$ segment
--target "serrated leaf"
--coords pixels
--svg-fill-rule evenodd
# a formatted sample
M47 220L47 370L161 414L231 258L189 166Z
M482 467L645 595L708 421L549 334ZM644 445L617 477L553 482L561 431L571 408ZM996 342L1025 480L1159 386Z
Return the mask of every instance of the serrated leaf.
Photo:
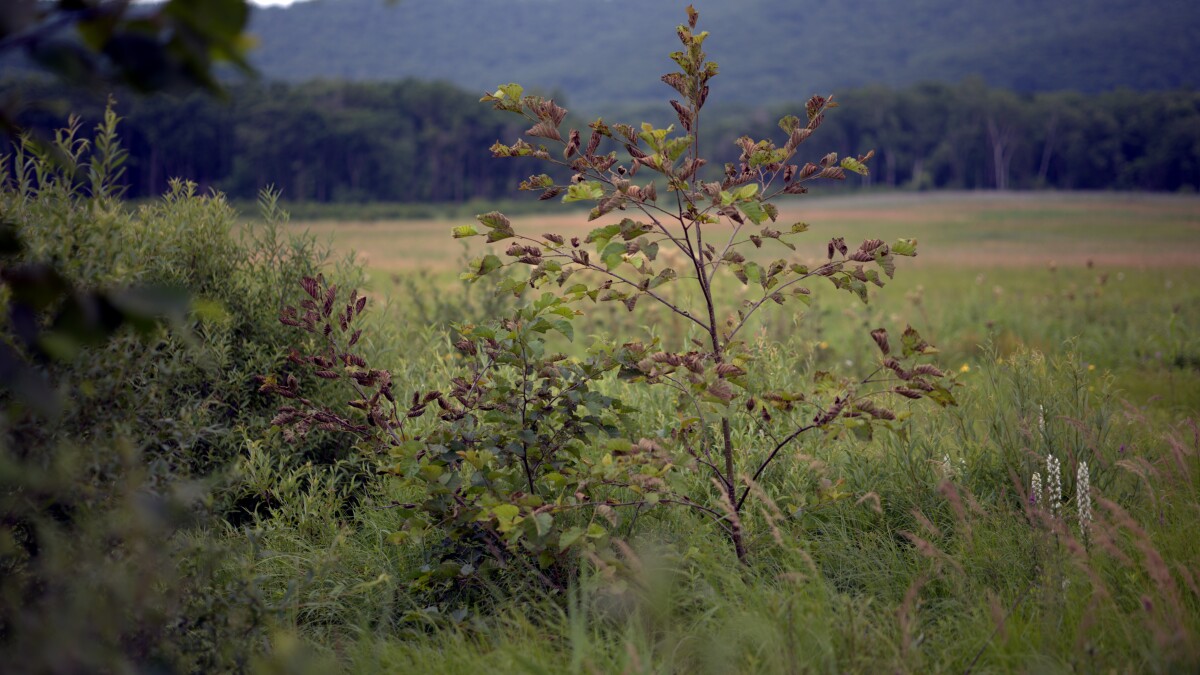
M767 220L768 216L761 203L756 200L751 199L741 204L740 210L753 222L757 225L760 225Z
M727 379L717 379L706 387L703 395L706 400L723 404L728 404L733 398L735 394L732 386Z
M553 516L547 512L541 512L534 515L533 520L534 520L537 536L542 537L549 533L553 526Z
M876 262L889 278L894 278L896 267L894 257L889 253L882 255L878 249L876 252Z
M758 264L754 262L747 262L744 267L744 272L748 280L753 283L760 283L763 276L763 268Z
M604 197L604 189L601 183L593 181L571 185L568 189L562 200L564 204L579 201L596 201Z
M573 341L574 335L574 326L568 319L561 319L553 322L552 324L556 330L566 337L568 341Z
M810 227L808 223L802 222L796 222L791 226L790 233L802 233L808 231Z
M790 134L801 126L801 122L795 115L788 115L779 120L779 126L785 133Z
M470 271L477 277L486 275L498 269L502 266L502 262L499 257L493 254L488 254L485 256L472 260L470 264Z
M677 278L677 272L672 268L666 268L659 272L659 274L651 280L648 286L649 289L653 289Z
M500 85L493 97L500 99L507 99L511 101L520 102L523 97L523 87L515 83L511 83L504 85Z
M752 183L754 182L741 186L734 194L735 198L739 201L749 200L757 194L759 187L758 183Z
M917 239L898 239L891 247L891 252L896 255L906 256L911 257L916 255Z
M453 228L452 233L453 238L457 239L460 238L464 238L478 235L479 231L472 225L461 225Z
M586 534L582 527L572 527L561 533L559 539L559 549L560 553L565 551L580 540Z
M865 164L852 157L846 157L841 160L841 167L844 169L864 176L869 175L869 169Z
M935 386L934 391L924 393L926 397L934 401L943 407L950 406L957 406L957 402L952 393L946 388L939 386Z
M626 251L626 245L612 241L602 250L601 257L604 263L609 270L615 269L624 262L624 255Z
M585 243L595 243L598 252L602 250L614 236L620 233L622 227L618 224L612 224L591 230L585 239Z

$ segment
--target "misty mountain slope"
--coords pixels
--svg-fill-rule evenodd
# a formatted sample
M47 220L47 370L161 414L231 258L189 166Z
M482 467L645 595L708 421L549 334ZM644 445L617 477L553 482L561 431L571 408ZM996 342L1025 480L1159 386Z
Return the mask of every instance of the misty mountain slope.
M714 34L705 46L724 74L714 88L715 101L744 102L795 100L807 95L875 83L898 86L929 80L955 81L980 74L989 84L1025 91L1072 89L1095 92L1120 87L1142 90L1198 86L1200 74L1200 3L1181 0L1057 0L1052 3L1029 0L858 0L850 4L798 0L695 1L704 29ZM251 26L261 43L252 60L268 78L302 80L320 77L371 80L411 77L447 80L478 91L512 80L541 90L564 92L573 103L590 105L658 99L669 91L656 77L674 66L665 55L676 47L673 28L683 21L685 3L653 0L405 0L391 6L379 0L316 0L287 7L257 9Z

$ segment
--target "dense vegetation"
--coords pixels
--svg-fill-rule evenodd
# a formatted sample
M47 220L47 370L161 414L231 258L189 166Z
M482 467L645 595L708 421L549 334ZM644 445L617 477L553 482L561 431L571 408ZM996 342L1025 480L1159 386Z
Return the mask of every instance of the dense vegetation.
M119 102L130 156L125 180L132 198L160 195L173 177L183 177L236 199L253 200L259 189L273 183L289 202L460 202L471 198L493 200L512 194L509 187L535 170L531 164L494 162L487 156L486 147L519 131L512 122L477 104L478 96L444 84L408 81L386 84L318 83L233 87L226 103L197 94L184 97L125 98ZM1052 188L1193 191L1200 187L1200 94L1184 91L1147 93L1128 91L1090 95L1063 93L1019 95L971 81L956 85L929 84L898 90L875 87L853 90L834 96L846 105L830 113L823 131L830 148L844 154L875 148L878 163L874 175L853 184L924 189ZM715 169L737 159L739 134L783 140L774 122L796 106L745 107L715 105L708 113L707 136ZM42 103L19 119L45 135L65 121L65 110L81 114L85 120L99 120L104 100L26 81L7 85L6 90ZM672 121L662 112L633 108L624 112L663 125Z
M616 559L582 567L566 593L523 591L517 575L474 596L474 605L412 588L437 559L438 542L396 541L407 517L394 506L413 497L393 482L365 476L359 467L392 464L314 430L305 440L271 428L275 402L259 394L254 374L284 370L294 330L275 321L279 306L307 298L298 281L324 258L311 244L264 231L245 240L222 200L193 195L185 185L142 209L58 186L23 191L9 179L0 199L0 216L19 225L25 253L4 259L5 279L24 262L48 262L82 286L174 283L201 299L184 324L158 329L148 340L131 333L40 367L64 398L66 418L42 419L5 392L0 477L0 649L15 672L122 670L328 672L336 667L361 671L508 672L791 672L797 664L824 671L1043 670L1192 670L1198 662L1197 550L1192 532L1200 467L1196 428L1200 309L1195 269L1022 270L930 268L889 289L884 307L819 297L805 314L754 333L767 378L806 381L821 371L851 374L880 357L861 327L913 323L937 337L943 361L961 371L958 409L912 418L907 436L825 437L800 449L793 464L761 481L774 503L746 516L754 557L742 570L702 518L683 511L652 511L619 522ZM462 368L442 327L508 311L485 288L412 275L385 309L372 299L360 353L391 373L397 393L447 381ZM678 414L670 399L654 395L631 398L630 431L649 435ZM578 334L635 332L646 319L619 306L577 326ZM1046 476L1049 455L1061 460L1062 501L1028 502L1033 472ZM1077 468L1085 460L1090 468L1093 522L1081 541ZM313 402L337 405L346 391L308 380L305 391ZM362 280L325 266L326 280L347 289ZM5 316L4 341L15 345L12 318Z
M1194 34L1200 30L1200 7L1187 0L1061 0L1057 2L965 0L863 0L855 3L797 2L793 0L712 0L695 4L721 30L714 33L708 50L732 77L714 95L713 103L787 102L871 84L902 87L925 81L955 82L972 75L982 76L988 84L1023 92L1065 90L1106 91L1121 87L1142 91L1198 86ZM613 104L661 99L662 89L641 75L656 71L662 55L654 47L671 39L676 4L635 0L580 2L573 0L405 0L394 5L374 0L320 0L254 11L250 30L262 40L251 60L267 77L301 81L319 77L359 80L386 80L413 77L444 79L475 91L496 85L520 72L525 80L566 95L577 107L608 116Z
M19 140L0 171L0 556L0 660L13 672L631 672L1195 671L1200 664L1200 554L1191 525L1199 508L1200 274L1150 254L1128 269L997 270L977 254L921 271L917 286L891 284L897 258L915 254L916 241L814 237L806 221L776 232L776 193L804 194L808 182L867 172L868 155L789 162L835 119L831 101L817 96L778 124L787 140L740 140L735 161L711 181L700 174L698 115L716 68L705 60L691 7L675 72L663 78L679 92L676 129L593 123L581 134L558 105L505 84L486 100L527 120L516 128L555 150L505 138L491 153L568 164L574 176L532 175L521 188L592 207L591 220L612 220L583 237L528 233L495 211L452 233L507 244L470 261L461 289L425 274L399 279L390 305L353 260L337 265L308 237L288 237L274 191L260 194L261 224L244 226L223 198L180 180L140 207L122 200L119 180L132 161L118 143L116 114L106 113L93 134L73 123L45 142ZM1133 380L1172 395L1122 399L1121 386ZM191 298L174 312L154 312L154 295ZM1195 220L1185 213L1167 229L1186 238ZM855 396L876 385L889 395L884 403ZM941 355L905 323L947 346ZM1115 244L1142 235L1118 226ZM995 140L1007 138L994 117L987 126ZM755 311L790 301L788 314ZM1005 140L991 154L999 166L1008 152Z

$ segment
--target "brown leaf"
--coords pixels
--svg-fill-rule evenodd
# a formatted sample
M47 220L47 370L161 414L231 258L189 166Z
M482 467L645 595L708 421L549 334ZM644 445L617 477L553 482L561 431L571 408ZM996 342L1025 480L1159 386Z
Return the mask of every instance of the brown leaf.
M881 327L872 331L871 335L883 354L886 356L890 353L890 348L887 331Z
M547 138L552 140L561 141L562 139L561 135L555 126L546 120L542 120L526 131L525 134L529 136Z
M316 279L306 276L301 281L301 285L310 297L314 300L319 299L319 285Z
M569 159L577 152L581 142L581 137L578 130L571 130L567 144L564 153L564 158Z

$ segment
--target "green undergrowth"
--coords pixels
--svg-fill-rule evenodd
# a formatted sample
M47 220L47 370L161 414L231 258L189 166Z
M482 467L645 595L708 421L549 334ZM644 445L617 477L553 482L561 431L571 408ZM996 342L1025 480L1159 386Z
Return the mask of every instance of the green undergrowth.
M820 369L855 370L877 357L851 337L865 324L914 322L937 337L943 363L960 371L959 408L915 415L905 436L817 439L794 449L798 460L765 474L759 485L771 498L748 523L751 565L741 569L708 522L681 511L650 510L620 522L619 564L584 563L568 591L556 595L499 582L469 605L406 592L405 577L429 562L432 549L389 543L402 521L388 506L409 496L383 491L346 521L315 513L299 520L291 500L271 517L282 522L265 536L276 593L319 565L328 578L310 588L313 598L291 627L306 653L354 671L651 672L951 672L972 668L981 672L1104 670L1172 671L1196 666L1200 556L1188 523L1200 506L1195 394L1186 386L1166 397L1163 377L1196 378L1167 356L1196 349L1197 308L1188 270L1109 272L1080 269L1011 274L917 270L908 285L882 291L908 296L892 317L858 305L826 307L816 302L790 334L759 334L759 349L776 352L766 377L803 378ZM485 289L448 284L439 304L424 307L420 323L401 319L414 308L390 293L390 339L403 340L406 325L444 325L494 299ZM625 400L639 410L630 423L646 433L665 426L678 415L670 398L650 391ZM1033 472L1046 476L1049 454L1061 462L1063 505L1056 516L1028 501ZM1080 461L1090 467L1094 519L1086 541L1079 525L1076 482ZM405 382L436 381L453 371L452 359L434 357L403 369ZM320 523L317 536L300 536L302 523ZM1137 382L1155 382L1152 396L1140 397ZM617 383L605 383L605 393L622 392ZM404 280L412 289L429 280Z
M754 484L760 496L742 517L750 557L741 566L710 518L661 506L613 513L611 555L576 557L562 589L536 584L514 566L456 594L411 585L445 550L435 537L400 540L404 503L420 496L377 470L387 463L345 437L317 431L301 438L272 423L277 403L261 394L262 374L287 374L294 337L277 319L305 276L324 270L327 281L349 289L366 283L360 268L333 265L316 241L282 237L274 197L264 198L265 227L246 236L223 198L197 195L182 182L160 201L137 208L86 190L86 155L79 154L79 173L55 178L47 159L29 159L51 178L33 185L5 175L0 207L26 247L17 262L53 265L77 287L180 286L194 302L184 321L139 337L129 332L38 365L64 401L62 417L40 417L6 392L0 398L0 652L17 673L118 671L662 673L797 672L1193 672L1200 664L1200 547L1193 532L1200 500L1200 430L1196 429L1200 311L1193 270L914 270L883 290L878 306L821 295L804 313L747 332L769 382L812 379L820 370L861 375L881 358L862 329L914 325L941 349L939 364L957 374L956 408L896 408L913 414L901 434L807 436ZM389 372L398 397L441 385L462 371L448 325L482 320L519 299L494 298L485 287L426 277L375 280L360 351ZM694 336L670 320L618 308L595 312L560 349L576 350L594 334L649 334L679 346ZM645 386L635 393L612 377L595 386L636 409L620 419L630 435L650 436L676 423L682 413L665 391ZM750 430L734 438L752 467L773 445ZM312 399L332 406L354 396L336 382L312 385ZM22 349L18 318L0 323L4 344ZM1061 495L1033 491L1034 473L1048 489L1057 462ZM676 468L699 491L703 479Z
M406 595L403 576L422 561L421 550L387 543L400 521L381 505L360 508L352 522L336 522L320 509L282 509L262 541L274 553L259 569L276 573L278 593L306 570L321 569L292 627L311 651L355 671L467 672L485 668L506 672L950 672L974 667L982 671L1175 670L1196 665L1200 598L1194 585L1199 553L1187 524L1200 504L1194 485L1200 474L1196 429L1186 423L1161 426L1122 404L1110 377L1093 371L1066 346L1058 356L1025 350L980 361L956 411L916 418L907 437L886 437L871 444L839 437L798 447L799 461L763 477L760 488L774 497L746 523L754 558L744 569L726 548L713 545L712 526L684 511L640 513L636 532L617 544L620 562L584 564L568 591L558 595L499 584L470 607ZM1063 505L1057 515L1027 500L1033 471L1045 475L1048 454L1062 462ZM1089 463L1094 516L1085 539L1078 522L1076 466ZM671 415L667 401L637 400L642 420Z

